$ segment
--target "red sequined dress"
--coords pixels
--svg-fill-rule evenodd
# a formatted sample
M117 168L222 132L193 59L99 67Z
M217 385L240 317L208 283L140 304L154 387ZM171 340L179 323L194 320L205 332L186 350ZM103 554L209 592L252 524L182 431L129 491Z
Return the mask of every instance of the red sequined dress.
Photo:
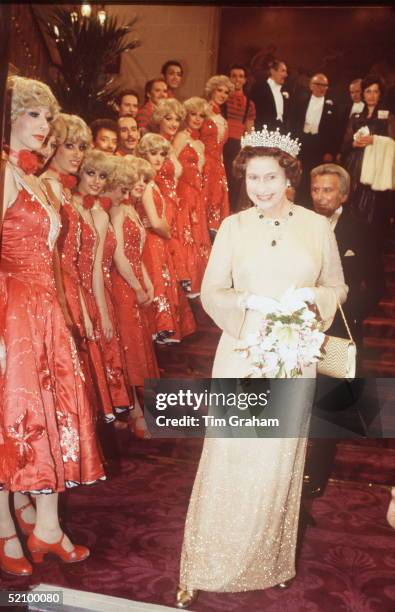
M62 278L67 308L76 330L75 335L79 355L85 378L85 381L89 399L93 406L96 405L96 389L92 372L92 366L87 343L85 336L85 331L81 306L81 283L77 266L80 243L81 227L80 216L78 212L67 197L65 191L63 191L62 198L62 205L60 209L61 227L57 242L57 246L60 258L60 262Z
M228 189L225 169L223 161L223 147L228 138L228 133L227 122L220 113L219 107L213 107L215 119L207 118L203 124L200 132L202 140L205 146L205 165L203 170L204 184L204 189L207 205L207 210L208 228L217 230L223 219L229 215L229 206Z
M95 229L81 217L81 241L78 259L78 268L84 300L96 336L94 340L88 340L87 342L90 359L92 376L95 384L97 397L99 401L101 411L104 415L105 420L108 422L115 419L112 408L112 402L106 374L105 360L98 337L100 318L93 293L92 282L93 265L95 256L97 235Z
M143 261L146 267L154 288L153 313L153 327L155 339L160 340L169 338L178 342L182 337L180 325L180 313L178 293L177 276L169 248L169 240L160 236L149 228L146 234L146 239L143 252ZM162 218L164 212L165 200L156 185L152 182L152 193L157 215Z
M191 282L187 268L187 261L188 253L183 247L178 234L177 218L179 211L179 203L176 190L175 169L174 163L171 159L167 158L162 167L155 177L155 182L165 201L166 209L166 218L171 230L171 238L168 242L168 249L172 258L174 267L178 282L182 285L177 287L180 317L180 324L181 338L196 331L196 325L191 308L185 295L184 289L190 290L191 286Z
M133 403L129 391L129 384L125 357L120 338L118 319L116 315L113 297L112 286L111 273L113 258L116 246L116 239L114 231L110 223L105 237L102 264L104 283L105 296L108 314L112 324L113 330L113 338L109 341L105 340L100 324L100 316L99 321L100 336L99 339L101 346L106 368L107 380L113 405L117 409L129 407Z
M203 190L202 175L199 168L199 157L197 151L191 144L187 142L178 157L182 167L182 172L177 185L177 193L179 200L179 213L177 220L180 238L187 253L187 265L192 284L191 292L198 294L210 251L210 240L207 227L207 221Z
M135 292L117 270L114 265L111 272L112 286L112 293L116 309L122 346L126 361L128 375L130 383L135 386L144 386L144 378L159 378L159 371L152 340L148 316L148 307L140 306L137 301ZM125 214L123 225L124 253L134 274L144 289L142 265L142 253L146 235L145 230L139 218L132 218L129 214Z
M53 248L59 232L60 221L54 207L38 198L15 172L15 180L20 191L15 201L6 211L3 224L1 255L1 280L4 310L2 321L7 354L5 375L1 376L0 431L0 484L10 491L45 492L58 492L78 484L89 484L104 477L101 456L96 439L94 416L86 395L82 374L74 342L66 326L56 293L53 265Z

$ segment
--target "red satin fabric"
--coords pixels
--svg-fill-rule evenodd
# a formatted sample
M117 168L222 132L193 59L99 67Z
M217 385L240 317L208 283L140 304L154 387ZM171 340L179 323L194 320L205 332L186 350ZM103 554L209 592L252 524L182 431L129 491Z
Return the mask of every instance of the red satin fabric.
M87 399L75 345L66 326L56 294L52 262L52 253L47 243L50 226L48 214L41 204L25 190L21 190L15 202L5 213L2 238L1 271L6 284L7 298L4 335L7 349L7 365L5 375L1 377L0 432L0 482L10 491L36 491L59 492L77 483L90 483L104 476L99 448L96 439L93 413Z
M223 147L228 137L228 131L226 130L222 141L218 142L218 129L216 123L210 119L206 119L201 129L201 139L205 146L205 165L203 170L204 182L204 191L207 203L207 215L208 225L210 229L218 229L223 219L229 215L229 204L227 180L222 156L223 152Z
M112 291L111 272L113 257L116 246L116 240L113 228L110 223L106 236L104 246L102 265L105 288L105 295L108 313L113 327L114 334L110 341L106 341L102 332L99 315L99 327L100 331L99 340L104 360L108 385L111 396L112 403L114 407L128 407L133 403L132 398L129 394L129 384L127 373L126 361L124 356L119 334L118 324L113 301Z
M159 370L153 346L148 316L148 309L138 304L135 292L122 277L114 266L111 273L112 283L112 290L119 326L121 340L124 351L129 379L130 383L135 386L143 386L145 378L159 378ZM140 284L144 287L142 268L142 254L145 236L144 229L127 215L123 225L124 251L131 267Z
M78 269L81 282L82 292L89 316L92 322L96 336L96 340L87 340L88 349L90 360L92 376L100 406L101 411L108 420L113 416L111 396L107 381L104 356L97 337L99 328L99 315L93 293L92 284L92 275L95 252L96 240L96 232L81 216L81 241L78 259Z
M211 248L207 225L206 208L203 191L202 176L198 166L198 153L188 142L178 157L182 167L182 173L178 181L177 191L180 213L177 218L179 232L184 248L187 252L187 265L192 283L192 293L200 292L201 283Z

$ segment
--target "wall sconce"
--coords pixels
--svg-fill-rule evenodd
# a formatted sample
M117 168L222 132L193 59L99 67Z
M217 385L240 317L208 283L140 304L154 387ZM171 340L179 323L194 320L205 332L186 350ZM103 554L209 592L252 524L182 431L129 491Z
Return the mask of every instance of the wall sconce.
M107 17L106 11L103 9L102 9L97 12L97 18L101 26L103 27Z
M88 2L84 2L81 6L81 9L80 9L82 17L86 18L90 18L92 12L92 8L90 4Z

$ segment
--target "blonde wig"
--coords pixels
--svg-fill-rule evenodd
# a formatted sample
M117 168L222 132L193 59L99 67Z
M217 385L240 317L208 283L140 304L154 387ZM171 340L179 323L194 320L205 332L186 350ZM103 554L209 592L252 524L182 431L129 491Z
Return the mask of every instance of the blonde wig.
M79 173L80 178L83 172L88 172L92 170L101 173L105 173L109 177L111 176L114 166L113 156L107 154L97 149L90 149L85 153L78 175Z
M154 176L155 172L153 168L150 163L146 160L140 157L141 158L133 158L137 160L134 165L137 176L138 177L142 176L146 181L151 181ZM131 156L124 156L127 157L133 157Z
M59 114L53 122L51 123L49 136L48 134L47 139L54 135L57 146L64 143L67 137L67 127L61 116L63 114Z
M82 143L90 147L92 143L92 134L90 129L83 119L76 115L60 113L56 123L56 136L59 137L59 144L64 144L65 142L76 143Z
M186 100L183 105L186 111L186 114L189 114L191 112L203 113L206 117L209 113L210 109L208 103L205 99L195 96Z
M220 86L224 86L228 89L230 94L234 92L234 85L231 81L228 76L224 75L215 75L208 80L205 86L205 95L208 100L210 100L214 91Z
M113 164L113 168L109 176L107 183L107 188L112 190L118 187L121 187L129 189L136 183L138 179L137 166L138 158L130 155L131 156L111 156Z
M171 145L165 138L158 134L152 133L146 133L141 139L137 147L137 153L140 157L147 158L148 153L155 153L159 151L163 152L168 155Z
M174 114L178 117L180 121L184 120L186 115L186 111L182 104L176 99L172 98L173 99L164 99L160 100L158 104L155 108L152 117L152 122L157 125L169 114Z
M18 116L24 113L27 109L31 109L39 107L47 107L53 119L58 115L60 108L58 103L50 88L44 83L40 81L20 76L12 76L7 79L7 94L11 96L11 122L14 122Z

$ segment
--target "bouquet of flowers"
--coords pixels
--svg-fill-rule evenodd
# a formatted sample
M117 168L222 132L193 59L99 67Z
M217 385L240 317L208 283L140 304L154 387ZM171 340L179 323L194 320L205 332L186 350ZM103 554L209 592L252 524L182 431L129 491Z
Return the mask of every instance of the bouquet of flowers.
M310 308L308 303L300 298L292 286L281 298L272 312L265 314L258 332L247 336L248 346L241 349L236 349L252 362L254 368L249 377L268 378L295 378L301 375L303 367L310 365L320 360L322 356L322 346L326 335L319 330L319 322L315 312Z

